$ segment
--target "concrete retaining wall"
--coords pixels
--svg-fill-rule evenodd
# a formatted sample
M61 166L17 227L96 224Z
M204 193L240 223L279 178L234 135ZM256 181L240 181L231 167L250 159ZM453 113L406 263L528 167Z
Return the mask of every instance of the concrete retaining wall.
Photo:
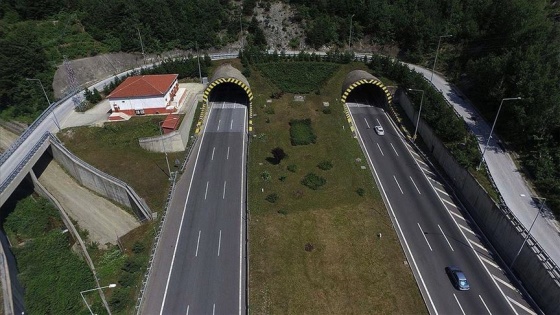
M67 172L75 178L77 182L86 187L107 198L132 209L140 221L148 220L152 220L152 213L145 201L138 196L133 189L124 182L118 179L100 171L76 157L69 151L53 136L51 136L51 144L50 149L53 157Z
M462 203L466 206L468 211L503 261L509 266L522 245L527 232L514 215L507 207L500 207L493 201L485 190L465 168L459 165L428 125L421 118L418 127L418 132L434 157L450 179ZM557 300L560 296L560 275L557 268L542 250L535 240L529 237L511 270L523 284L531 296L543 311L548 314L560 314L560 304ZM395 101L400 104L410 119L416 121L417 114L403 90L397 90Z

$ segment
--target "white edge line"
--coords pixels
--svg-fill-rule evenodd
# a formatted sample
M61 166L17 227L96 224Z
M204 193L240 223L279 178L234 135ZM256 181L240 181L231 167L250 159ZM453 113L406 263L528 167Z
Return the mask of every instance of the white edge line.
M248 107L244 107L243 120L243 126L242 139L243 145L242 156L241 179L241 194L240 207L240 234L239 239L240 243L239 264L239 302L238 300L239 308L239 315L242 315L242 270L243 262L242 264L243 252L243 222L244 202L243 198L244 194L245 172L245 145L246 139L245 137L247 118L246 112Z
M454 251L453 247L452 246L449 241L444 232L438 223L438 226L442 234L446 240L452 251Z
M356 132L361 142L367 157L370 162L372 169L374 172L381 190L393 217L397 227L402 237L403 241L418 275L426 293L426 295L436 315L438 314L437 310L432 299L427 287L425 283L411 251L405 236L401 228L388 197L383 186L381 182L367 150L364 143L358 128L356 128ZM351 113L349 107L345 104L352 120L355 126L356 126L353 115Z
M191 178L187 195L184 206L183 213L181 217L180 227L178 232L170 267L166 284L164 294L160 311L160 315L163 315L163 311L165 304L167 294L171 276L172 271L180 237L182 230L187 204L190 194L198 160L206 132L204 130L201 140L200 146L199 146ZM206 122L207 123L211 115L212 111L212 106L210 106L208 116Z

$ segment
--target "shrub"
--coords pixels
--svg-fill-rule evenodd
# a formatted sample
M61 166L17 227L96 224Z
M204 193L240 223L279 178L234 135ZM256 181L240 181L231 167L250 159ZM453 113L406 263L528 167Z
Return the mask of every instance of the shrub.
M333 165L330 161L321 161L317 166L319 169L324 170L328 170L332 169Z
M360 187L360 188L357 189L356 192L359 196L363 196L365 195L365 191L364 189Z
M329 107L324 107L322 110L323 113L326 114L331 114L332 112L331 108Z
M284 182L286 180L286 176L280 176L279 179L280 181Z
M277 211L279 214L286 215L288 214L287 210L283 209L281 209Z
M265 181L269 181L271 177L270 173L268 171L264 171L261 175L261 178Z
M289 124L290 124L290 136L291 144L295 146L300 145L305 145L312 144L316 142L316 136L313 132L310 119L303 119L299 120L291 120Z
M309 173L302 179L301 183L309 188L313 190L317 190L318 189L322 186L326 184L326 179L317 175L313 173Z
M138 254L144 251L145 247L146 246L142 243L138 241L137 241L133 244L132 251L133 253Z
M270 194L265 198L268 202L272 203L276 203L278 201L279 197L276 193L271 193L273 194Z
M294 173L297 171L297 165L293 164L291 164L287 166L287 170Z
M278 147L275 148L271 150L272 157L267 157L266 160L270 163L274 165L277 165L284 159L288 156L282 148Z
M269 106L263 111L267 114L271 115L275 114L275 111L273 107L271 106Z

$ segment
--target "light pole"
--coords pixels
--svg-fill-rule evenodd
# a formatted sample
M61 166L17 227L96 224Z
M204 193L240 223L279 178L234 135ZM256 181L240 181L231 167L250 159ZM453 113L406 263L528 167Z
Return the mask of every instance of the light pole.
M431 75L430 82L432 82L433 77L437 60L437 58L441 41L442 38L448 37L452 37L452 35L443 35L439 37L438 44L436 51L436 55L435 57L433 66Z
M241 30L240 38L241 52L243 49L243 33L242 22L243 8L241 5L240 18L239 16L240 24L240 32Z
M542 200L540 206L534 219L528 231L524 240L517 253L510 264L509 268L511 269L516 260L517 259L525 244L530 235L531 230L541 212L545 202L546 202L546 198L544 198L536 197L537 199Z
M116 287L116 284L111 284L109 285L92 289L83 291L80 292L81 295L83 300L91 314L91 315L95 315L94 314L91 309L85 298L83 294L84 293L96 290L99 290L105 288L112 288Z
M162 124L163 122L159 123L158 124L160 131L160 138L162 146L163 151L164 151L167 167L168 168L169 180L173 179L172 178L171 170L170 169L170 165L168 160L168 156L164 145L163 137Z
M48 103L49 108L51 105L51 103L44 88L40 79L28 78L25 79L28 81L37 81L39 82L45 97ZM53 113L54 121L59 131L61 131L61 128L55 113L54 108L52 112Z
M352 14L350 17L350 24L349 41L349 47L351 50L352 38L352 20L355 14Z
M197 42L195 42L197 54L197 58L199 74L200 82L202 85L201 69L200 62L200 58Z
M514 97L512 98L503 98L500 103L500 105L492 126L491 129L489 136L483 151L482 153L481 160L478 166L477 165L477 170L479 170L481 166L484 159L484 156L488 146L498 117L504 101L513 100L521 100L521 97Z
M421 100L418 114L416 122L415 131L414 130L413 140L417 139L416 138L419 122L420 117L422 109L423 99L424 94L424 90L416 89L409 88L408 91L415 91L422 92L421 96Z
M141 46L142 53L143 59L143 63L145 63L145 55L144 48L141 35L139 28L137 27L138 34Z

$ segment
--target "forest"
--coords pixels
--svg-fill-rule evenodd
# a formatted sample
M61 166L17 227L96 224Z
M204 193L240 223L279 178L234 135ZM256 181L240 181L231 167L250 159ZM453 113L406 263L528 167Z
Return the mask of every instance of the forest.
M479 0L475 1L441 0L283 0L296 11L290 23L299 23L305 31L307 46L319 49L348 49L350 28L355 39L372 45L398 48L398 59L431 67L434 61L436 49L440 45L436 69L442 72L464 92L488 121L493 121L502 98L520 96L522 100L504 104L495 130L505 141L507 148L516 152L539 192L547 198L547 205L560 213L560 42L559 37L560 5L556 1L508 0ZM245 0L241 1L215 0L53 0L5 0L0 3L0 117L30 122L47 106L38 83L24 78L39 78L49 91L55 68L65 55L70 59L117 51L141 52L140 35L147 52L158 52L176 48L220 49L239 39L241 26L245 31L246 43L261 50L266 47L266 38L253 15L257 6L268 10L273 0Z

